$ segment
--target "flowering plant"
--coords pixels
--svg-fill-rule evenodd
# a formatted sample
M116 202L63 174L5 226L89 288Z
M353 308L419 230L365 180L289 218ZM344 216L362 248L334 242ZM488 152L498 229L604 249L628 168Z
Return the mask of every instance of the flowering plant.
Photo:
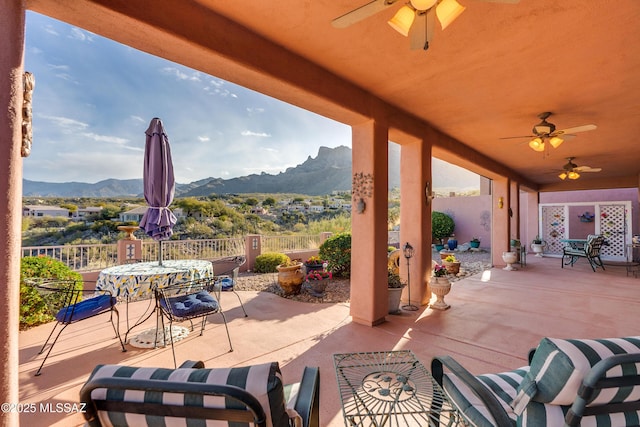
M455 255L448 255L444 260L444 261L453 263L458 262L457 257L456 259Z
M314 256L316 255L310 257L304 262L307 264L322 264L326 261L320 260L322 259L318 256Z
M309 272L306 276L306 281L311 281L318 280L331 279L332 277L332 273L328 271L324 270L314 270Z
M445 277L447 273L446 267L440 264L436 264L434 267L433 273L434 277Z

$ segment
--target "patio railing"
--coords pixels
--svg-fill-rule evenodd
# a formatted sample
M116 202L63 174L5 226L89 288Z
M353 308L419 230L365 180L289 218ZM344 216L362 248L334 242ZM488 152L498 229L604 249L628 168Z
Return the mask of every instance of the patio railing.
M193 259L205 259L212 260L232 256L245 255L245 242L244 238L229 238L227 239L178 240L170 240L162 242L163 259L168 260ZM144 261L153 261L158 259L159 243L154 241L143 241L142 248L142 257Z
M118 263L117 250L117 244L90 244L86 245L71 245L22 247L22 257L29 256L46 256L62 262L68 265L72 270L79 271L93 271L102 269Z
M261 246L262 252L289 252L299 250L306 250L319 249L321 242L321 235L294 235L292 236L262 236L261 241Z

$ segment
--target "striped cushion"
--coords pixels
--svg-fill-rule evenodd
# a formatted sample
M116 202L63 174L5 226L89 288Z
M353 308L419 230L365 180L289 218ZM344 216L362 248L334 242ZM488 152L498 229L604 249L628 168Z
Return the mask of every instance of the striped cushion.
M514 410L517 415L523 412L530 400L557 405L571 405L576 397L578 389L584 377L597 362L615 354L640 353L640 337L628 337L626 338L594 339L565 339L543 338L538 347L531 362L531 369L523 381L518 391L518 395L513 403ZM617 402L636 399L640 389L636 387L637 391L625 390L621 392L614 390L603 392L594 400L594 404ZM638 371L640 367L632 365L624 368ZM610 374L620 374L619 368L618 371L613 370Z
M453 373L445 373L443 379L443 387L447 394L452 400L456 407L472 422L474 427L493 427L497 425L496 421L491 416L483 403L473 392L465 382ZM497 399L505 411L512 420L512 425L516 426L516 416L510 406L511 402L515 396L518 387L530 368L528 366L516 370L495 374L480 375L476 377L480 382L484 386L495 395Z
M181 368L175 369L136 367L116 365L98 365L91 374L90 378L114 377L162 380L178 382L191 382L234 385L247 390L260 402L267 416L267 427L289 427L289 417L286 408L281 373L277 362L244 367L204 369L191 369ZM193 396L171 393L146 392L133 390L123 391L103 389L94 389L91 395L93 400L102 400L107 399L121 401L165 403L213 408L225 408L227 403L224 397L208 396ZM99 418L104 426L184 425L193 425L188 422L171 417L149 416L138 414L99 411ZM207 422L206 426L222 426L233 425L225 422ZM234 426L244 425L235 422Z
M518 420L517 427L537 427L560 426L564 425L566 415L571 406L564 406L540 403L531 401ZM580 427L594 427L601 426L605 427L626 426L636 426L640 425L640 412L630 412L626 413L601 414L597 415L585 416L581 419Z

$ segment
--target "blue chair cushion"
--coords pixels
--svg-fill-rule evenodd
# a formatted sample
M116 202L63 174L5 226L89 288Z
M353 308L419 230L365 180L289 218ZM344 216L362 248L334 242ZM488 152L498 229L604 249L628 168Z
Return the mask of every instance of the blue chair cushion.
M197 316L201 314L218 311L219 307L218 301L206 291L203 290L195 293L184 295L175 296L161 301L161 304L176 317L188 317Z
M111 309L116 303L116 298L106 294L90 298L69 306L63 308L59 310L55 317L58 322L63 323L70 323L82 320L102 313Z
M232 291L234 286L234 283L232 279L230 278L225 278L220 281L222 291Z

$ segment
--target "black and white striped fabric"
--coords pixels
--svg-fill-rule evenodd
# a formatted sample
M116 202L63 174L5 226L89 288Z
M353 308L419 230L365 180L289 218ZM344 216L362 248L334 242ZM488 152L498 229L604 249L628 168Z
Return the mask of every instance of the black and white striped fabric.
M277 362L243 367L203 369L194 369L180 368L176 369L135 367L116 365L97 365L89 379L108 377L163 380L175 382L190 382L232 385L243 388L253 395L261 404L267 416L267 427L281 427L296 425L298 416L293 409L288 409L280 370ZM227 403L224 397L210 396L193 396L182 394L130 390L124 391L103 389L94 389L91 395L93 400L114 400L134 402L149 402L213 408L225 408ZM184 426L192 425L187 420L167 417L150 416L138 414L99 411L99 417L103 426L138 426L151 425ZM205 426L234 426L243 424L214 421L207 421ZM295 388L290 398L296 399Z
M472 422L474 427L496 427L497 423L490 414L484 403L470 388L466 382L453 373L445 373L443 379L443 387L446 393L451 399L459 410L465 415L468 420ZM504 410L512 421L512 426L516 426L516 416L510 405L515 396L519 385L529 370L528 366L516 370L495 374L490 374L480 375L476 377L480 382L480 384L490 391L496 398Z
M571 406L561 405L555 405L530 401L522 414L518 418L517 427L542 427L561 426L565 425L565 417ZM580 423L580 427L607 427L636 426L640 425L640 412L632 412L606 413L595 415L583 416Z
M640 337L627 337L625 338L593 339L565 339L543 338L535 352L529 372L523 380L517 396L512 405L516 414L522 414L531 401L556 405L563 405L568 406L572 404L584 377L596 363L605 358L618 354L640 353ZM640 387L635 386L624 389L613 389L602 393L594 400L593 404L601 404L637 400L640 396ZM633 365L624 367L638 372L640 366ZM616 371L611 371L611 375L620 375L622 368L618 367Z

